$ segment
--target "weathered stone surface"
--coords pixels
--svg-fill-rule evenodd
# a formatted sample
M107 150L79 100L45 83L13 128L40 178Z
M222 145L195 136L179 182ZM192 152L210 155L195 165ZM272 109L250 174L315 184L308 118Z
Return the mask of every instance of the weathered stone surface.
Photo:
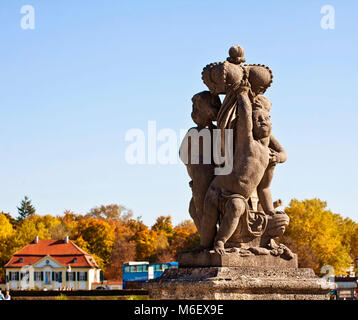
M193 195L189 207L189 212L199 232L201 244L193 251L179 254L179 269L168 270L159 278L149 281L146 285L151 298L158 299L309 299L327 299L334 285L315 276L312 269L297 269L297 256L283 244L275 241L285 232L290 220L287 214L274 206L270 188L276 165L286 161L287 155L285 150L273 135L270 114L272 103L263 95L273 81L271 69L264 65L245 65L244 50L238 46L232 46L226 61L207 65L203 70L202 78L210 91L201 92L193 96L192 120L198 125L187 132L180 149L180 156L187 168ZM226 94L223 102L219 99L218 94ZM214 138L216 129L220 130L220 135ZM232 138L225 138L228 132L232 132Z
M273 204L270 187L276 165L285 162L287 158L286 151L272 133L272 127L270 119L271 101L262 94L272 85L273 75L269 67L261 64L245 65L244 49L237 45L230 48L227 61L211 63L203 69L202 78L209 90L195 94L192 99L193 105L192 118L197 127L190 129L183 140L180 150L180 157L187 167L193 196L189 205L189 212L200 234L201 248L212 249L223 255L226 248L257 245L266 249L270 242L284 233L289 223L289 217L282 211L276 210ZM219 98L219 94L225 94L223 102ZM232 132L232 138L227 137L228 132ZM219 130L219 136L214 137Z
M246 300L324 300L328 299L330 290L334 288L334 284L330 283L323 279L318 278L311 269L285 268L281 269L277 268L237 267L211 267L209 268L183 268L166 270L162 276L156 279L149 281L146 285L152 299L156 299L219 300L229 299Z
M186 252L178 254L178 260L180 267L238 267L243 266L250 267L262 267L285 268L298 268L297 255L293 253L293 258L289 259L286 259L279 256L274 256L269 253L265 255L257 255L248 253L248 255L242 255L237 251L231 252L221 255L212 250L207 250L196 253L194 252Z

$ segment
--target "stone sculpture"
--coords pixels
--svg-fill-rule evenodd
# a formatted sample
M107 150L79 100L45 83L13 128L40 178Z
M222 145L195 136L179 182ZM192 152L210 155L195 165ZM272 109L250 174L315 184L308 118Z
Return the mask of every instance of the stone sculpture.
M180 150L180 156L186 166L191 179L192 197L189 207L189 212L200 234L201 244L198 248L178 255L179 269L167 269L161 277L149 281L145 285L152 299L286 299L328 299L330 290L335 288L335 285L317 277L311 269L298 268L297 255L293 253L283 244L276 241L284 232L289 223L289 218L285 212L275 210L271 194L270 187L276 165L286 161L287 155L284 149L273 135L270 118L271 102L263 95L270 86L273 78L271 70L265 65L245 65L244 50L238 46L232 46L226 61L207 65L203 70L202 78L209 90L194 95L192 99L193 105L192 118L197 126L190 129L183 140ZM225 95L223 102L219 99L219 95ZM229 172L217 169L230 168Z
M245 61L243 48L234 45L229 51L229 56L225 62L209 64L203 69L202 78L209 90L194 95L192 119L199 127L193 128L201 132L205 129L211 130L211 150L214 151L212 130L217 128L212 122L216 120L221 133L221 139L225 138L224 129L233 129L233 170L227 175L214 175L215 162L211 158L209 163L203 163L203 147L200 141L193 142L193 136L186 136L180 150L181 157L184 153L189 176L193 179L190 183L193 195L189 207L189 211L200 233L201 245L196 251L213 248L217 254L225 254L226 249L237 248L251 249L252 253L268 254L270 248L272 253L276 254L278 245L274 245L273 239L282 235L289 222L289 218L284 212L275 210L273 205L270 186L276 164L286 161L287 155L284 149L272 134L270 118L271 102L263 95L272 82L273 76L271 70L263 65L241 65ZM263 211L257 211L249 197L257 193ZM197 147L199 163L193 163L192 143L201 144ZM294 257L286 246L282 252L288 259ZM229 152L222 141L220 151L224 154ZM219 94L225 94L224 102L220 103Z

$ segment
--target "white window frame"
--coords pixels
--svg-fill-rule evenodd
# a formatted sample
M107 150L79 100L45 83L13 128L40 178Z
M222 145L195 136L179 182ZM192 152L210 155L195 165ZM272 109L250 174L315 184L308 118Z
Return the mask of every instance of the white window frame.
M34 271L34 281L41 281L41 272L39 271Z
M68 281L74 281L73 272L69 272L68 275Z
M78 281L87 281L85 280L86 278L86 272L84 271L80 272L79 273L79 277Z
M59 282L60 277L62 277L62 272L60 271L54 271L54 280L55 282Z

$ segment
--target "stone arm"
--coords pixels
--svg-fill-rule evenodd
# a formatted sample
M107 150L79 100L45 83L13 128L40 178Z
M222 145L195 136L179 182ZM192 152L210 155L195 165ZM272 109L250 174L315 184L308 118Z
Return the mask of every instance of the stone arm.
M238 130L237 134L237 138L241 140L243 144L248 143L253 140L253 132L252 109L252 105L248 93L249 89L249 85L242 85L239 89L237 103L238 103L237 112Z
M260 203L265 213L269 215L274 215L275 211L273 204L271 191L270 186L273 178L275 166L278 163L285 162L287 158L287 154L283 147L280 144L272 134L270 137L269 149L270 147L270 162L260 183L257 188L257 192Z
M269 215L273 215L275 211L274 208L273 204L271 191L270 187L274 172L275 165L269 165L266 170L264 175L260 183L257 188L257 193L259 200L261 206L265 213Z
M272 134L270 137L269 147L270 149L270 164L274 164L281 163L285 162L287 159L287 154L285 150L278 141Z

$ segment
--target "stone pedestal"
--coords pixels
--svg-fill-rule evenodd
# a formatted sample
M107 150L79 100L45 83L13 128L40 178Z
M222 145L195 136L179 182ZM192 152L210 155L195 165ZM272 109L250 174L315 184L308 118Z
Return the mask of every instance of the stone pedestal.
M297 255L292 253L292 257L273 256L267 249L265 254L255 255L248 250L235 248L230 252L228 251L225 255L221 255L211 250L210 251L206 250L198 253L189 251L178 254L179 267L245 267L263 267L286 268L297 268L298 264Z
M262 267L206 267L202 268L183 268L166 270L161 277L150 281L146 284L151 299L173 299L196 300L253 300L324 300L329 299L329 293L334 285L323 279L318 278L311 269Z
M149 281L146 285L151 299L220 300L231 299L238 300L324 300L329 299L329 293L336 285L316 276L312 269L297 268L297 255L293 254L289 256L275 256L270 253L266 254L254 254L246 250L236 249L223 255L219 255L213 251L189 252L180 253L178 257L179 269L166 270L161 277Z

